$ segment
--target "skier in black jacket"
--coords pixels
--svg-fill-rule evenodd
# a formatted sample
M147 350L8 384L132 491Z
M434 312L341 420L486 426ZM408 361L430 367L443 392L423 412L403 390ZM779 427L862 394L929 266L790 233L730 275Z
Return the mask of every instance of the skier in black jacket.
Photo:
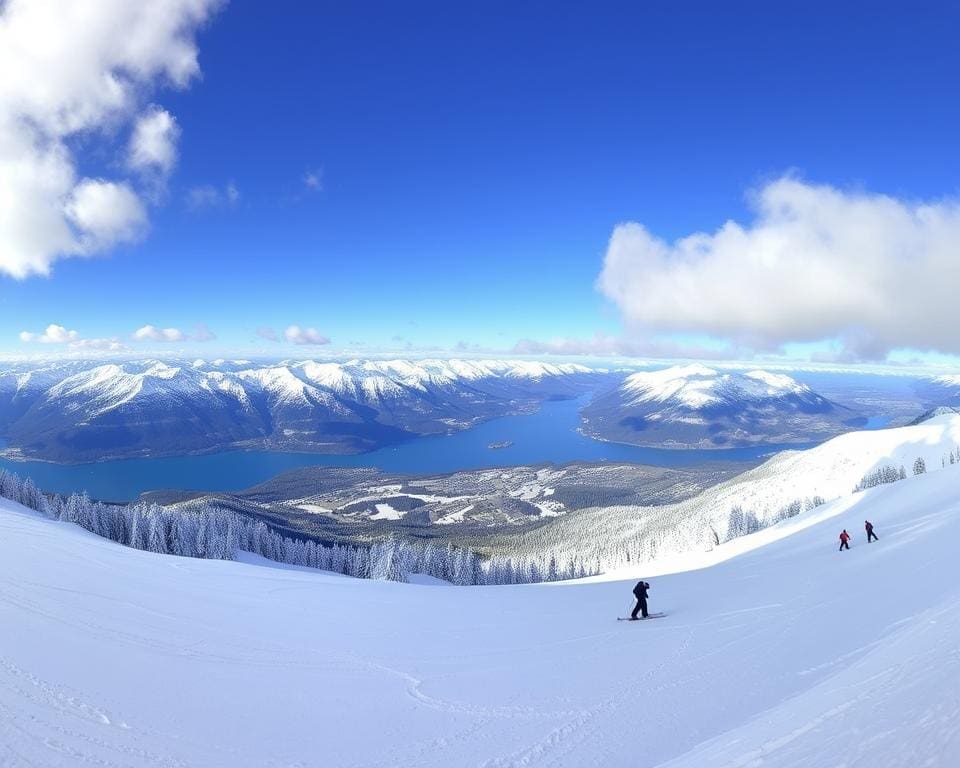
M637 584L633 589L633 593L637 599L637 603L632 612L630 618L632 620L637 620L637 614L641 612L642 618L648 618L647 601L647 591L650 587L649 583L641 580Z

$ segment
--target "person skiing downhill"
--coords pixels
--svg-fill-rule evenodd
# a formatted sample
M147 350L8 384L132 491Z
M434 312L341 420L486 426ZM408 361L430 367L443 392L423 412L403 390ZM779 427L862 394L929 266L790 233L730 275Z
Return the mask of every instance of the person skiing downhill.
M839 536L840 544L840 551L845 549L849 550L850 548L848 543L850 538L850 536L844 528Z
M649 583L642 580L637 583L633 590L633 593L637 600L636 605L633 610L630 617L631 620L637 620L637 614L639 611L644 619L648 618L647 601L647 591L650 587Z
M868 538L868 544L873 540L878 540L877 536L874 532L874 528L873 524L869 521L865 521L865 528Z

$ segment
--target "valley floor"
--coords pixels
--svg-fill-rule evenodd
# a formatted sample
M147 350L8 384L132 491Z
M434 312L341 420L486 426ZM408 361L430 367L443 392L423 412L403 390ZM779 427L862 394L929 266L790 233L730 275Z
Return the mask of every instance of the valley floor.
M956 561L960 531L960 472L951 468L852 496L727 546L745 552L711 566L651 578L651 609L667 611L667 619L634 623L614 621L630 610L632 580L507 587L459 587L362 581L263 563L188 560L133 551L0 501L0 766L328 766L363 768L450 766L698 767L709 766L960 766L960 591ZM841 526L856 534L852 551L839 553L835 541ZM865 516L876 522L881 541L867 545L861 534ZM723 546L707 557L725 557Z

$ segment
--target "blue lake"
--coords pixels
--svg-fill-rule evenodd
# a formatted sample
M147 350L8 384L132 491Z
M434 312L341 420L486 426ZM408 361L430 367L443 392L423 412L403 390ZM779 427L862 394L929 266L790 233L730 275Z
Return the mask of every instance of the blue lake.
M163 458L141 458L68 465L36 461L14 461L0 458L0 466L32 479L45 491L59 492L86 491L95 498L116 501L134 499L143 491L165 489L218 491L235 491L250 487L283 472L307 466L373 467L394 473L431 474L487 467L549 462L588 461L630 462L666 466L682 466L714 461L734 461L755 462L779 450L776 446L706 450L675 450L644 448L593 440L576 431L584 399L547 402L535 414L497 418L456 434L421 438L360 455L342 456L281 452L237 451ZM490 443L513 442L509 447L490 449Z

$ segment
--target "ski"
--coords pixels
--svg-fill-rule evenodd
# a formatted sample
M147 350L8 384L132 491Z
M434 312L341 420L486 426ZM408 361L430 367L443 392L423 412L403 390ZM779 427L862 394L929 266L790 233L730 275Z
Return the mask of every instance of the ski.
M643 618L639 618L634 619L629 617L617 617L617 621L641 621L649 619L661 618L666 616L666 614L662 612L657 613L650 613L647 617Z

